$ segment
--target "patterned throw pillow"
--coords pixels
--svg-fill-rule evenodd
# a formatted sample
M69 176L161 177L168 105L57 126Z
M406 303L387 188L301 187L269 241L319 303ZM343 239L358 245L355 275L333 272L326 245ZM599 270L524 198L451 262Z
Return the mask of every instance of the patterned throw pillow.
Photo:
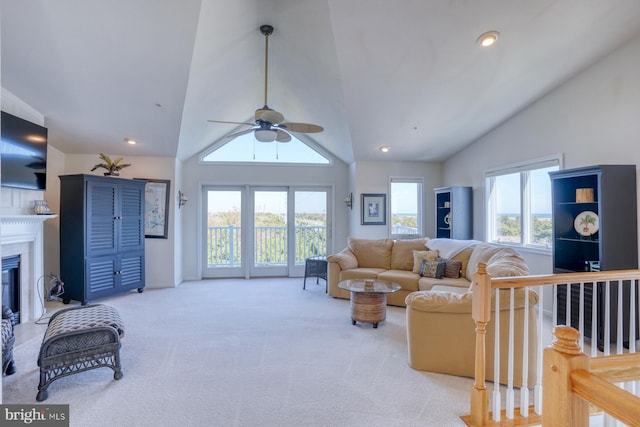
M421 268L423 260L434 261L438 259L439 254L439 250L429 251L419 251L413 250L413 260L414 260L412 272L418 274Z
M462 262L459 260L445 260L446 265L445 266L444 276L448 278L460 278L460 274L462 266Z
M440 279L443 277L446 263L443 261L433 261L423 260L420 271L420 276Z

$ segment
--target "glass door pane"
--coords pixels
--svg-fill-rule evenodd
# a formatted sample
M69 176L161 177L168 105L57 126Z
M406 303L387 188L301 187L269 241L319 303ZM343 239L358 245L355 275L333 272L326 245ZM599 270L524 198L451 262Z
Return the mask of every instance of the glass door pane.
M288 255L287 204L288 190L254 190L254 260L253 271L254 275L288 275L287 261Z
M242 243L242 190L224 190L204 189L204 196L206 213L205 220L206 224L204 244L205 262L203 276L208 277L240 277L244 275L243 268Z
M327 191L295 191L294 199L295 213L295 266L304 265L305 259L309 257L320 256L326 256L327 252Z

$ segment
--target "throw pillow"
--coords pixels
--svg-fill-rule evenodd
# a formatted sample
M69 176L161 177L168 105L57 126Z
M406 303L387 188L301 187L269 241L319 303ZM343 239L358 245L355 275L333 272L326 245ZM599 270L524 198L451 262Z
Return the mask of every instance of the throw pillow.
M462 267L462 262L459 260L454 260L450 259L445 261L445 267L444 276L448 278L460 278L461 269Z
M441 279L443 277L446 263L443 261L433 261L423 260L421 265L420 274L421 276L426 277Z
M422 260L435 261L438 257L439 251L435 250L436 251L419 251L413 250L413 268L412 272L419 274L422 264Z

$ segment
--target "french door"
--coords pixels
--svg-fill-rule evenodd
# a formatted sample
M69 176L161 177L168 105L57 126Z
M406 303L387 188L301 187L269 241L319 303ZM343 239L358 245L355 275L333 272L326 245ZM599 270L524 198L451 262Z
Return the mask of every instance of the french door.
M326 255L330 227L329 208L329 187L313 187L219 186L205 186L202 190L203 209L202 213L203 235L202 241L203 277L233 277L302 276L304 272L304 260L311 256Z

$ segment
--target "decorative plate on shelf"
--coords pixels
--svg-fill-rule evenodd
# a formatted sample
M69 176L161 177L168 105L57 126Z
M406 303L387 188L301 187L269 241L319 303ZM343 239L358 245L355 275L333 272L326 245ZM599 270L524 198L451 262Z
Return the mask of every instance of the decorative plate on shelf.
M577 215L574 221L574 228L580 235L585 236L591 236L596 233L599 229L599 220L598 216L595 212L591 211L583 211Z
M444 222L446 225L450 225L450 218L451 214L450 212L446 214L444 218Z

